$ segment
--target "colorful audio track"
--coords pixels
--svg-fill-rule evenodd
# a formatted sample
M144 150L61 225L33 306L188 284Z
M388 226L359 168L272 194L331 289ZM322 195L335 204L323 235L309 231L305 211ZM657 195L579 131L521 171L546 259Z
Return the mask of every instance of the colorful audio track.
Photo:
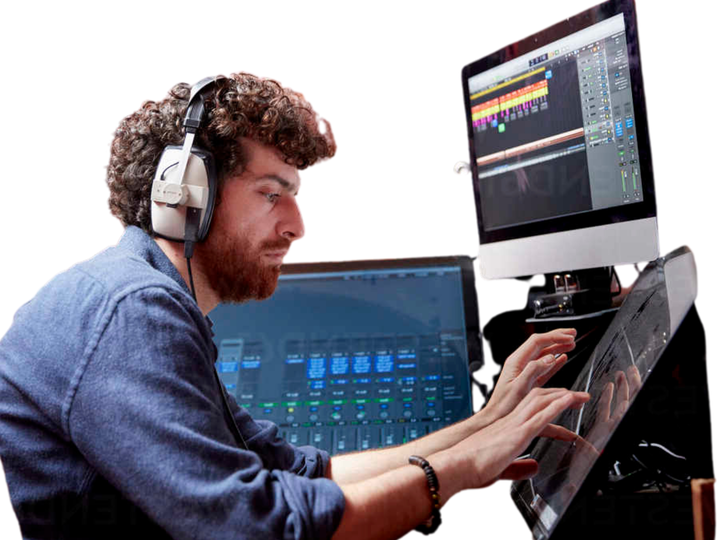
M477 128L485 124L491 124L494 128L499 116L507 117L513 113L520 116L530 112L532 108L538 106L545 101L548 94L548 85L547 78L535 83L487 101L472 107L472 115L473 127Z
M478 166L485 166L499 161L503 161L508 159L556 145L568 141L584 137L584 128L578 128L569 131L534 141L505 150L487 155L478 157L476 161Z

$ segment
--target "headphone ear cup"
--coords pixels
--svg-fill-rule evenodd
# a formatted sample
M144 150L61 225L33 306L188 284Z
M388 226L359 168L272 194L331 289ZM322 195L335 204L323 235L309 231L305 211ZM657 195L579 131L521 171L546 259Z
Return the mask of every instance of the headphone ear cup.
M200 212L199 226L195 242L204 240L208 233L215 204L217 184L214 161L210 153L194 146L189 156L183 183L189 194L188 201L183 205L172 206L155 200L151 196L151 224L153 233L158 236L177 241L186 241L186 216L188 207L198 208ZM177 178L182 152L182 146L169 146L164 149L156 170L153 186L158 185L158 181L179 185L181 180Z

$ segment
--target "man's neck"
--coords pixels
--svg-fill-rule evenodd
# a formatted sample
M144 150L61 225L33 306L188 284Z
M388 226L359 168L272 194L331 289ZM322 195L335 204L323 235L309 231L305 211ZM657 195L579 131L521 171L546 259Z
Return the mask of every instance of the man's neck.
M196 259L191 259L193 280L195 290L198 304L204 315L206 315L219 304L219 298L208 282L202 269L202 265L198 263ZM179 242L174 242L161 238L154 238L155 241L179 272L189 289L192 289L190 282L187 265L187 261L184 256L184 245Z

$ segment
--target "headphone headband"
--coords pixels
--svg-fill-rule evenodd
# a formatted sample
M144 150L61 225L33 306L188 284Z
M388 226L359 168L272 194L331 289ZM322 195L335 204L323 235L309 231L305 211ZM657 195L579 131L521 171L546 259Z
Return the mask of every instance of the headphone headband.
M215 77L207 77L198 82L192 87L187 110L183 125L186 129L186 132L194 133L199 128L204 116L204 102L217 80Z

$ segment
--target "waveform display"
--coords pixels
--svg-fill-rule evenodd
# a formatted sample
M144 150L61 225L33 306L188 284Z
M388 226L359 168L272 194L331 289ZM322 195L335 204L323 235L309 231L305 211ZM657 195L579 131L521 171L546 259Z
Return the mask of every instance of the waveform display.
M483 124L496 122L500 114L506 111L512 112L527 111L540 102L544 97L548 95L548 83L546 78L535 83L474 106L471 110L472 114L473 127L477 127Z
M551 146L570 140L583 137L584 135L584 128L579 128L534 141L498 152L479 157L476 160L478 166L485 166L495 162L504 160Z

